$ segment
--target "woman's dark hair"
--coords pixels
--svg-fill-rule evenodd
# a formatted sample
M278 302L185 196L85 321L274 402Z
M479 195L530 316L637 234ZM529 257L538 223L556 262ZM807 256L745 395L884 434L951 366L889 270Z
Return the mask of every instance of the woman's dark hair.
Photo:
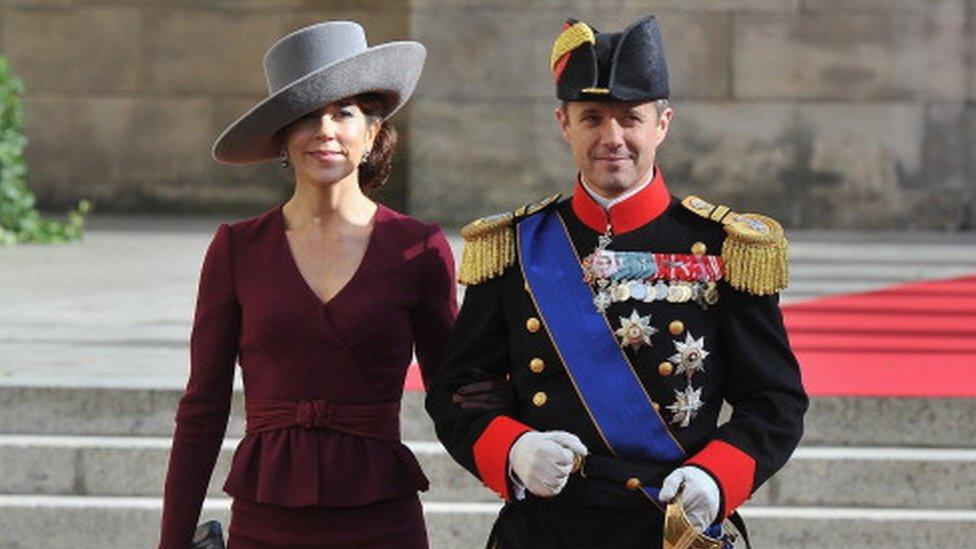
M365 191L378 188L385 184L392 170L394 156L397 140L397 131L391 123L383 119L391 103L391 97L377 93L368 93L356 96L352 98L365 115L369 124L377 122L381 124L367 159L359 165L359 186Z
M395 101L395 97L379 93L366 93L352 97L351 102L355 103L364 114L369 125L379 122L380 127L374 140L373 146L366 161L361 163L358 168L359 187L365 191L378 188L385 184L392 170L393 161L397 140L397 132L394 126L384 119L385 114ZM276 137L281 144L286 141L292 127L298 120L277 132Z

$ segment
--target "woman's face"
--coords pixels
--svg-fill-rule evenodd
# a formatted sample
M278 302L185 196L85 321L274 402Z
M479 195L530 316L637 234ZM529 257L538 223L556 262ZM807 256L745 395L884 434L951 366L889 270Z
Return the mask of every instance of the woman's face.
M285 146L288 158L299 180L322 184L332 184L351 176L358 177L357 169L365 153L370 150L380 125L379 121L371 122L353 100L341 100L329 104L303 117L290 125L286 131Z

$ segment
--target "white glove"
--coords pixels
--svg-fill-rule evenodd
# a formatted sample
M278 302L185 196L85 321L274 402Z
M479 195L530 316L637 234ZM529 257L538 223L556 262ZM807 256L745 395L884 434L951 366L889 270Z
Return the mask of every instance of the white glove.
M520 436L512 446L509 452L509 462L513 471L529 491L540 497L551 497L559 494L565 485L574 463L574 453L584 457L589 451L576 435L562 431L548 431L544 432L532 431Z
M675 498L683 483L684 486L682 499L685 512L690 522L701 531L707 529L715 520L719 511L720 497L720 491L712 477L700 468L691 466L683 466L670 473L664 480L658 498L663 502L668 502Z

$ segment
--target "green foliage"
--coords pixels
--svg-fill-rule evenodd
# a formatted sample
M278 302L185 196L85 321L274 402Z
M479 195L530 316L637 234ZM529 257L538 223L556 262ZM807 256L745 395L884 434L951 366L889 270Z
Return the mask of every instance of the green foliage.
M24 149L27 141L24 135L24 118L21 98L24 91L23 84L13 73L6 59L0 56L0 246L26 242L40 242L44 243L61 242L79 239L83 231L85 217L92 207L87 200L80 201L76 209L68 212L67 223L42 218L35 207L35 196L27 185L27 169L24 157Z

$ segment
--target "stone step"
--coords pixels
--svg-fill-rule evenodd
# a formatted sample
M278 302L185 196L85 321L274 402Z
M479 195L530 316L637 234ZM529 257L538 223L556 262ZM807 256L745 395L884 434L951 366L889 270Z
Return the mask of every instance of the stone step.
M182 390L91 387L0 385L0 433L27 434L170 436L173 430L175 411ZM976 399L874 398L823 397L813 398L805 422L804 443L808 445L835 446L976 447ZM432 424L423 407L423 393L410 392L404 396L401 426L404 440L435 441ZM243 417L240 393L236 396L227 436L238 437L242 434Z
M967 547L976 534L976 511L967 510L786 507L772 508L749 504L742 509L754 546L769 549L799 549L824 547L910 549L921 547ZM161 501L157 498L121 498L42 496L0 496L0 548L44 547L48 549L152 546L157 539ZM432 549L470 548L483 546L499 508L498 503L469 503L425 502L425 514ZM219 519L226 528L229 514L229 499L212 499L204 505L202 519Z
M902 281L892 279L883 281L867 280L810 279L806 280L792 281L789 287L781 295L781 304L786 305L800 301L807 301L824 297L875 291L891 285L900 285Z
M828 446L887 446L976 448L976 398L904 398L882 397L861 398L855 397L817 397L811 399L809 408L804 420L803 443L807 445Z
M52 386L0 385L0 433L25 434L106 435L131 436L171 436L175 425L174 420L182 389L168 388L145 388L86 386ZM403 440L435 440L433 426L423 407L423 393L406 393L402 402L401 431ZM243 436L244 418L243 397L240 391L235 391L227 433L230 438Z
M921 265L963 265L976 266L976 253L972 236L968 234L966 239L955 241L934 241L910 243L901 238L902 235L890 234L893 238L889 241L880 240L884 235L873 233L864 233L871 241L846 241L835 238L836 234L828 233L826 238L811 237L791 238L789 242L789 261L865 264L869 263L880 264L895 263ZM911 238L906 232L904 236Z
M0 494L77 495L106 496L161 496L169 457L171 441L165 437L87 437L47 435L0 435L0 459L5 473L0 479ZM454 462L438 442L406 442L415 454L431 483L431 489L424 494L424 498L449 501L496 501L497 497L470 474ZM208 492L209 496L225 496L221 488L229 470L237 439L227 439L224 443L213 473Z
M768 506L836 506L958 508L976 508L976 493L970 488L976 484L976 449L871 448L859 447L804 447L797 450L790 462L753 496L753 504ZM120 496L161 496L171 441L164 437L88 437L37 435L0 435L0 463L4 464L4 474L0 479L0 494ZM426 501L493 502L496 496L454 461L440 444L429 442L408 442L431 482L431 489L422 496ZM223 496L222 487L237 440L226 440L217 463L209 490L210 496Z
M894 283L915 281L921 279L947 278L971 274L976 270L976 261L967 261L924 263L911 260L855 263L843 259L833 262L822 259L804 259L790 263L790 284L806 280L839 281L873 281Z

